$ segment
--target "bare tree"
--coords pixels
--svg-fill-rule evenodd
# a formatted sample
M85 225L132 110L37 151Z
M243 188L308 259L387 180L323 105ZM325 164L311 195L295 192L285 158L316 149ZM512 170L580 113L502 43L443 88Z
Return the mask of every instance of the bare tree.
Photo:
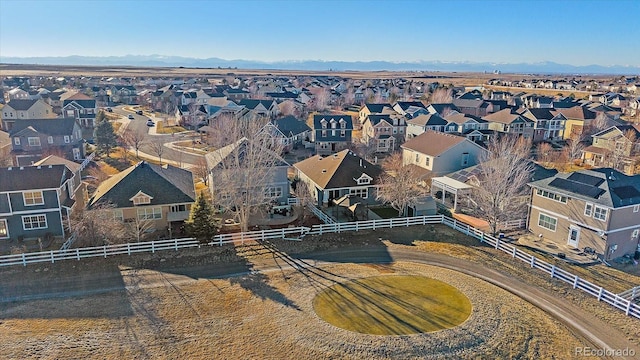
M165 150L164 141L160 138L156 138L149 142L149 145L154 155L156 155L159 159L160 164L162 164L162 156Z
M379 187L377 193L377 199L385 201L398 211L398 217L406 213L408 207L415 205L419 200L419 198L427 194L427 188L421 185L420 176L416 166L404 165L401 152L396 152L390 156L384 161L382 166L385 172L379 180Z
M312 108L317 111L324 111L328 107L330 99L330 93L328 89L323 87L318 87L310 90L313 96L312 104Z
M190 170L193 174L201 179L205 185L205 186L208 185L208 176L207 163L205 158L203 157L199 157L195 164L192 166Z
M279 110L282 116L287 116L291 115L295 116L297 111L296 107L293 101L289 100L285 100L279 104Z
M312 190L307 183L299 180L294 180L291 187L294 187L294 194L298 201L296 207L299 214L299 218L298 218L300 226L304 225L307 219L310 212L308 209L309 206L314 204L315 200L313 195Z
M552 146L548 143L541 143L538 145L537 152L537 160L543 163L549 164L549 163L553 162L556 157L555 152L555 151Z
M124 144L127 148L133 148L135 151L136 158L139 158L139 149L144 143L145 138L144 134L140 133L136 131L127 131L122 135L122 140ZM127 150L129 149L124 149Z
M568 139L566 145L564 149L566 153L568 160L573 163L576 160L582 158L582 152L585 146L578 140L580 139L572 138Z
M533 163L529 161L530 147L530 142L522 138L514 136L504 136L499 138L495 136L490 140L487 153L481 160L479 173L477 177L477 183L473 191L473 200L476 204L475 215L485 220L489 223L492 234L497 234L500 223L506 221L525 217L527 204L526 197L528 190L526 184L530 181L533 170Z
M13 164L13 160L10 151L0 151L0 167L5 167L12 166Z
M430 102L433 103L451 103L453 99L452 96L452 89L450 88L446 88L440 87L442 88L435 89L431 95L430 98Z
M98 246L110 244L123 243L127 241L127 229L124 223L114 217L114 206L110 204L100 204L89 210L84 210L73 212L70 218L71 232L77 236L75 245L79 247Z
M595 118L590 123L585 130L583 126L583 139L590 140L591 136L601 131L606 129L612 125L611 119L603 112L599 112Z
M248 231L250 216L257 213L283 194L288 194L288 185L273 183L277 176L277 169L287 165L281 157L283 147L280 141L275 141L268 132L262 131L268 120L260 118L245 120L233 120L228 119L223 132L215 132L213 136L219 136L223 139L214 139L215 143L221 144L223 140L230 142L225 146L219 146L217 150L206 155L207 163L211 179L209 184L214 204L221 206L232 214L239 221L242 231Z

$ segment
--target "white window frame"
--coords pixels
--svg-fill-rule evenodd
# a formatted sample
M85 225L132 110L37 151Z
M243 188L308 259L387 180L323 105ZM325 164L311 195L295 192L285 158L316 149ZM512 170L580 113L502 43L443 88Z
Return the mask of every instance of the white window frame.
M538 227L539 226L553 232L556 232L557 226L557 218L555 218L546 214L542 213L539 213L538 223ZM555 223L553 224L553 228L548 227L543 225L542 221L543 219L542 218L543 216L547 218L552 219Z
M586 203L585 206L584 215L590 217L593 215L593 204L591 203Z
M22 216L23 231L24 230L30 230L47 229L48 227L46 216L45 214L39 214L35 215L30 215ZM31 227L27 227L27 223L30 224ZM37 224L38 227L33 227L34 224ZM42 226L42 223L44 223L44 226ZM27 221L24 220L29 220Z
M568 200L568 197L564 195L557 194L553 192L547 190L541 189L537 189L536 194L539 196L543 197L562 203L566 204Z
M146 207L144 208L138 208L137 211L137 216L138 220L155 220L162 219L162 208L160 207Z
M64 138L64 142L66 143L70 143L70 137L69 135L65 135Z
M133 204L136 205L141 205L150 204L151 200L150 197L142 195L140 195L133 198Z
M28 142L29 146L33 147L37 146L41 146L40 138L38 137L28 137Z
M349 190L349 194L357 196L363 199L367 199L368 197L368 188L353 188Z
M265 187L265 195L268 197L274 198L278 198L282 196L283 192L282 187L276 186Z
M47 139L48 144L53 144L53 138L52 136L48 136Z
M6 219L0 219L0 239L7 239L11 236L9 236L9 231L7 221Z
M600 207L596 205L594 207L593 218L604 222L605 221L607 220L608 210L608 209L604 207ZM603 217L602 214L602 213L604 213Z
M28 191L22 193L23 197L23 201L25 206L32 206L43 205L44 203L44 196L42 191ZM35 201L39 199L39 203ZM29 200L31 202L28 202L28 198ZM26 195L29 194L29 196Z
M21 142L19 137L15 137L14 140L14 144L17 145L21 145Z
M121 209L114 209L113 211L114 219L118 221L123 222L124 220L123 210Z

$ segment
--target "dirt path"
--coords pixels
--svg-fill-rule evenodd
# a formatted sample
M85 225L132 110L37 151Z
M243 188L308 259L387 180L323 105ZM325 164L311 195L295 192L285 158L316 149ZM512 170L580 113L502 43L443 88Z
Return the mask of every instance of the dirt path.
M92 272L77 270L57 272L54 276L42 276L40 281L33 281L33 277L5 277L0 288L0 303L64 297L74 297L112 292L131 288L126 278L136 276L136 288L149 288L166 286L168 280L173 284L194 282L198 278L220 278L252 273L261 273L293 268L298 269L317 267L330 263L368 263L411 262L441 267L463 273L478 278L503 289L531 303L566 325L575 334L584 339L596 349L634 349L636 354L640 354L640 349L629 342L625 336L613 327L569 302L549 292L516 279L509 275L489 268L484 265L444 255L401 249L373 247L367 248L344 249L306 254L300 258L278 253L271 259L264 259L253 265L249 272L244 264L210 264L181 267L179 272L163 273L161 277L154 271L121 268L115 265Z

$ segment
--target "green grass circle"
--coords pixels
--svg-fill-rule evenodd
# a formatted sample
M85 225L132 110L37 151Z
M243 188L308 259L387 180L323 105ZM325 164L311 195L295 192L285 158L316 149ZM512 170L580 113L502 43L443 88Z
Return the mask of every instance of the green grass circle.
M441 281L421 276L379 276L353 280L345 283L334 285L324 290L313 299L314 310L320 318L337 327L355 332L378 335L405 335L443 330L460 325L470 316L472 304L466 296L454 287Z

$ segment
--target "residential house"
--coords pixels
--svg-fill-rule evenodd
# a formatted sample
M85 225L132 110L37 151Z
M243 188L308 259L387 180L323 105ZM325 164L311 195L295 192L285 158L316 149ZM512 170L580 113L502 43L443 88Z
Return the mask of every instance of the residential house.
M638 248L640 233L640 175L628 176L610 168L583 170L570 173L560 173L553 177L529 183L532 193L528 223L529 230L535 235L575 249L593 249L603 260L610 260L626 254L633 254Z
M445 116L450 114L455 111L456 112L462 112L458 109L456 105L452 103L435 103L427 106L427 111L431 114L437 114L441 116Z
M374 114L390 114L396 112L389 103L365 103L359 111L359 125L363 124L369 115Z
M16 167L8 167L0 168L0 240L12 240L19 241L31 239L40 239L44 242L48 237L59 238L65 238L68 234L70 214L77 208L76 199L82 196L82 184L79 173L72 171L66 165L53 165Z
M54 119L39 119L25 120L17 122L10 132L12 144L12 153L15 158L16 164L21 165L28 165L48 154L59 154L70 160L79 160L84 158L84 147L81 128L74 118L56 118Z
M487 150L465 137L429 130L417 136L406 142L401 146L403 153L403 161L404 165L414 165L427 171L434 176L438 176L471 166L476 165Z
M370 201L375 200L380 177L383 172L381 168L370 163L346 148L345 150L326 156L316 155L294 164L297 178L311 189L314 197L318 205L327 205L346 195L356 196L362 199Z
M393 151L396 147L396 139L393 135L394 126L390 115L379 115L369 114L362 127L362 137L361 139L363 143L372 145L376 152L387 153Z
M583 161L587 164L596 167L612 167L631 175L636 172L636 168L640 163L640 125L615 125L592 135L592 144L583 150Z
M7 92L9 100L9 101L14 100L29 100L29 92L20 88L13 88Z
M567 118L560 112L556 112L549 108L524 108L517 111L518 113L534 122L534 128L532 141L535 142L562 140L564 136L565 124Z
M243 106L252 111L255 115L271 118L273 118L279 114L279 108L277 102L273 100L265 100L245 99L241 99L238 103L238 105Z
M330 154L347 148L351 145L352 139L353 123L351 115L322 114L313 115L313 123L312 140L315 144L315 150L317 154Z
M521 115L511 108L507 108L485 116L482 118L488 122L488 129L503 133L519 135L527 139L533 139L534 125L535 125L534 121Z
M112 85L107 92L109 96L110 103L123 104L132 105L137 103L137 93L135 87L131 85Z
M451 131L446 131L446 128L449 122L437 114L422 114L414 118L406 121L407 125L406 136L406 141L415 137L423 133L428 130L438 131L443 132L451 132L455 131L456 126L452 127Z
M480 117L487 115L489 113L493 112L493 107L492 103L487 102L482 99L467 99L457 98L451 102L457 107L459 112L469 115Z
M209 180L209 188L214 201L223 202L225 198L231 200L238 197L228 194L232 192L236 194L242 193L248 203L254 205L265 200L263 193L268 195L267 197L278 203L286 203L289 196L289 185L287 173L289 164L277 154L266 148L261 143L243 138L235 142L211 152L205 154ZM247 175L245 169L250 166L252 174L257 170L261 170L262 181L258 182L252 181L242 181ZM217 206L230 207L235 204L216 203ZM234 181L237 186L229 186L230 178ZM266 155L244 155L242 154L255 154L257 153L266 153ZM260 184L262 188L255 188L256 184ZM261 193L256 196L256 191Z
M5 131L10 131L17 121L36 119L55 118L56 116L51 105L48 104L41 99L33 100L24 100L18 99L9 101L1 110L2 114L0 122L1 129Z
M114 218L132 226L137 233L141 235L145 233L170 231L169 233L177 234L184 221L188 219L191 208L195 202L196 198L193 175L190 171L169 165L160 166L142 161L111 177L100 184L91 198L88 205L89 210L104 207L113 212Z
M311 137L311 128L303 121L293 116L289 115L278 119L272 120L269 125L273 126L277 137L281 139L281 143L285 146L285 151L289 151L294 145L303 143L301 141L308 141Z
M429 114L425 106L422 102L418 101L398 101L393 105L392 109L399 114L404 116L408 119L412 119L422 114Z
M249 98L251 94L250 92L243 89L228 88L223 91L224 95L226 95L230 100L237 101L244 99L248 99Z
M63 117L73 117L83 128L91 128L95 127L95 120L97 112L96 100L84 94L78 92L78 93L68 97L63 101L62 110Z
M585 129L590 127L591 123L596 117L596 113L583 106L574 106L567 108L557 108L552 111L552 114L561 114L566 118L565 125L565 130L563 134L563 139L582 139Z

